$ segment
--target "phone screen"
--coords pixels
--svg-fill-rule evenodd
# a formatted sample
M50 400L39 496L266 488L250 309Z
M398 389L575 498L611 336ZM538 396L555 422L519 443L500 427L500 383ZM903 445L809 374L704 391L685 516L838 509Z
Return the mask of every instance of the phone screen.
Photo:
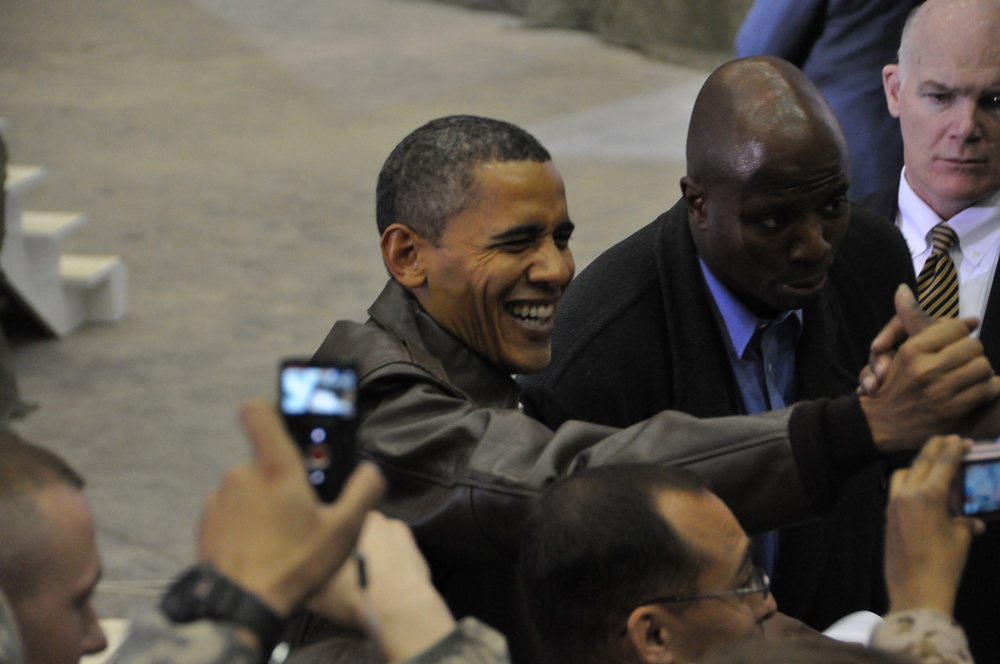
M329 502L335 499L357 462L354 441L356 427L357 373L353 367L314 364L307 360L292 360L282 361L279 379L279 404L288 431L301 450L307 475L322 500Z
M1000 512L1000 460L995 459L968 463L964 467L964 490L963 513L968 516L985 516Z

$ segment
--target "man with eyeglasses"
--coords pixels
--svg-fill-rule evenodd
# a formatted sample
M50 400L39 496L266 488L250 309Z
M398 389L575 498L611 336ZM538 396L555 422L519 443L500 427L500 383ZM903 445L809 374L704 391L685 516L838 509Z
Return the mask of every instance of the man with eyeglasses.
M531 617L553 662L596 662L655 661L655 652L671 653L681 661L698 661L712 646L762 635L764 623L778 611L766 575L753 561L754 546L731 511L695 474L680 468L625 464L592 469L564 480L542 496L529 517L522 544L520 571Z
M679 468L628 464L589 469L556 483L537 501L526 523L519 569L532 620L552 661L557 664L674 663L699 662L721 646L764 637L777 638L818 634L778 612L766 572L754 562L754 546L731 511L695 473ZM955 657L941 661L970 661L964 636L950 618L972 534L983 531L981 522L948 514L949 487L970 442L953 436L931 438L911 468L893 476L888 522L886 575L892 612L873 632L872 647L913 654L935 652Z

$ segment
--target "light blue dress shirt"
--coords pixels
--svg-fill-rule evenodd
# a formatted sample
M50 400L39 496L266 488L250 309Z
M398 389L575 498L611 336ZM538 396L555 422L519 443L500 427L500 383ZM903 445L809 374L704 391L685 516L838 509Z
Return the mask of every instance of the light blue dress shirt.
M802 311L798 310L784 312L772 320L763 320L756 316L731 293L711 272L699 257L699 263L714 302L715 313L728 353L742 400L743 413L750 414L781 408L795 400L795 368L796 346L801 329ZM755 541L760 563L773 578L778 552L778 540L776 530L756 536Z
M751 414L781 408L795 401L795 369L796 347L801 328L802 310L784 312L772 320L764 320L757 317L724 286L699 259L701 268L714 301L716 314L743 402L744 413Z

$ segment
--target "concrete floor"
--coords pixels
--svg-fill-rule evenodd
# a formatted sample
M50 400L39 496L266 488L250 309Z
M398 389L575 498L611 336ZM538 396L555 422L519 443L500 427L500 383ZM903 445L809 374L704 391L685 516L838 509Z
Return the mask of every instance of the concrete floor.
M524 29L516 17L414 0L88 0L0 0L0 115L9 120L5 134L13 163L45 165L51 177L26 200L28 209L84 211L92 222L64 245L67 251L120 254L129 265L131 311L119 324L86 327L67 339L15 339L15 358L22 394L41 407L15 427L26 437L61 452L88 478L106 568L97 604L106 615L123 615L153 596L131 594L123 584L158 585L192 560L194 529L202 498L227 466L247 456L234 413L243 398L275 392L275 369L281 356L312 354L336 318L360 319L384 282L373 215L374 182L382 161L400 137L432 117L461 112L499 117L525 126L550 148L567 184L578 267L676 201L689 108L707 72L674 66L603 44L590 34Z

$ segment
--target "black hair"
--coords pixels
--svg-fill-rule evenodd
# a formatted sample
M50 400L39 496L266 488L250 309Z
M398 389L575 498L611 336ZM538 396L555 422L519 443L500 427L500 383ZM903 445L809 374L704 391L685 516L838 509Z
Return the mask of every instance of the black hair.
M469 115L455 115L432 120L410 133L391 152L380 172L376 190L376 222L381 235L390 224L402 223L434 243L438 241L447 221L467 208L476 198L474 169L479 165L492 162L525 161L548 162L552 156L530 133L508 122Z
M631 611L652 595L695 592L703 560L661 514L658 502L665 491L699 493L708 491L701 478L689 470L653 465L627 464L592 468L552 485L535 504L526 522L520 557L521 580L533 622L553 662L606 664L618 660L620 634Z

